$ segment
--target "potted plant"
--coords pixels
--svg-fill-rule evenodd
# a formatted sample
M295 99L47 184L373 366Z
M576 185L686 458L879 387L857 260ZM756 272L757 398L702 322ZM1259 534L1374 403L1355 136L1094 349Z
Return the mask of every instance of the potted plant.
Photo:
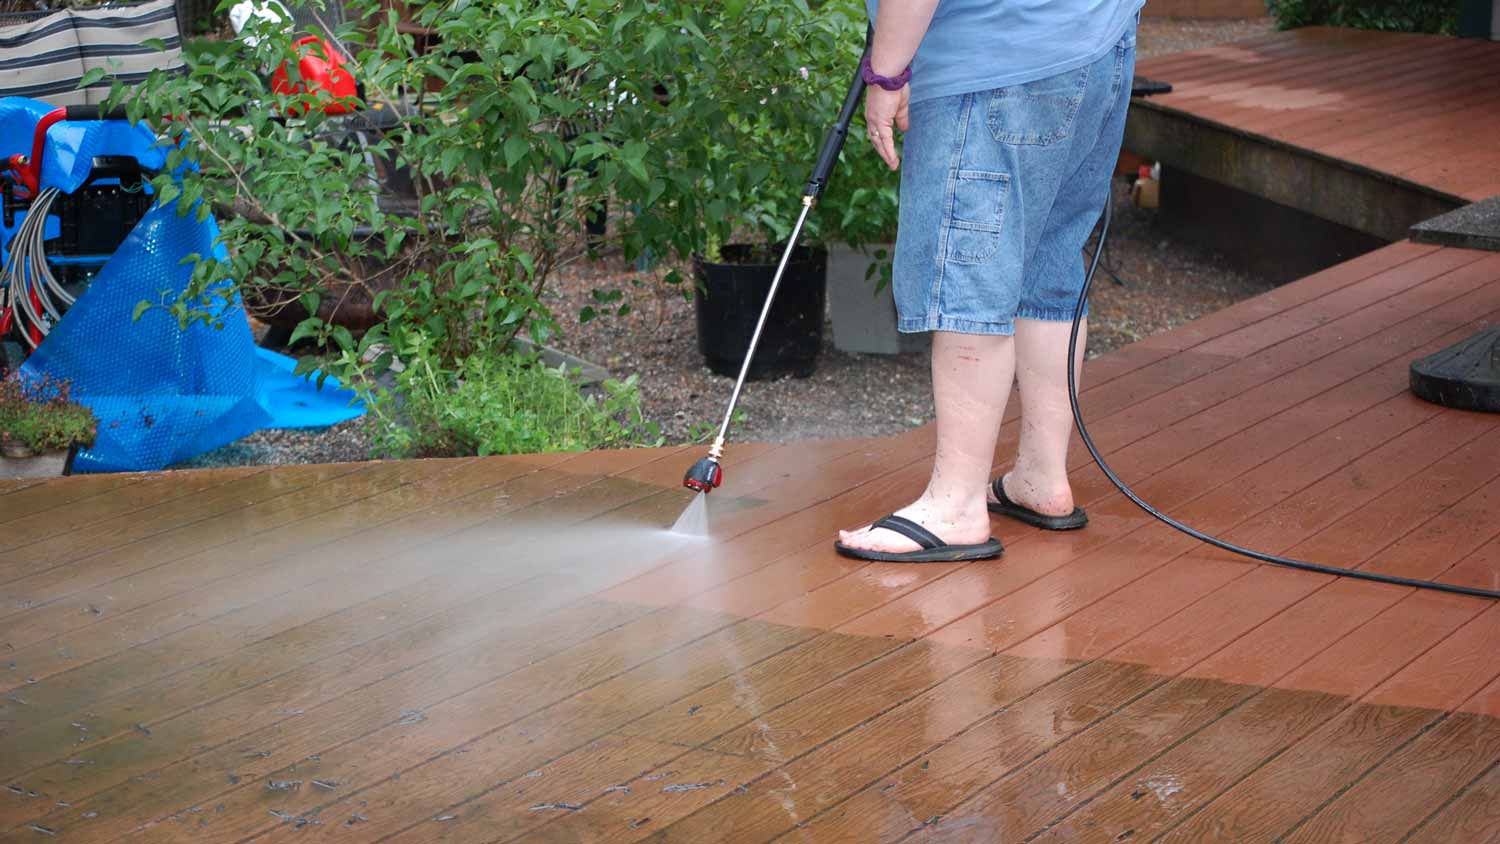
M898 219L898 176L891 172L862 138L855 138L846 150L820 207L829 242L828 297L834 347L846 352L889 355L919 351L930 347L930 334L899 334L892 286L892 267Z
M78 448L92 446L98 424L88 408L70 400L67 383L57 384L48 380L28 381L14 377L0 382L0 478L44 477L69 474L73 458Z
M697 291L695 311L699 348L709 369L719 375L737 377L785 247L750 243L733 243L716 250L713 258L694 256L693 268ZM790 376L804 378L813 374L821 347L825 308L828 251L818 246L799 246L793 253L763 329L756 354L746 377L755 380Z
M743 7L724 19L717 66L733 70L722 75L714 97L725 105L725 118L704 135L705 192L710 199L699 210L708 248L692 256L699 347L710 369L722 375L737 376L796 218L805 183L828 123L834 118L863 43L863 7L856 3L832 2L813 8L793 1L735 5ZM812 214L786 270L747 377L811 376L822 345L828 260L820 214Z

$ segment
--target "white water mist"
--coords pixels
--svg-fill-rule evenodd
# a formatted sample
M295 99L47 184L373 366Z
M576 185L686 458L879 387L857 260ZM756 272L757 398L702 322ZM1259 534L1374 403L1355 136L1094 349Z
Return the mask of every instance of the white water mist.
M709 529L708 499L709 495L705 493L698 493L671 528L672 532L679 535L703 537L708 535Z

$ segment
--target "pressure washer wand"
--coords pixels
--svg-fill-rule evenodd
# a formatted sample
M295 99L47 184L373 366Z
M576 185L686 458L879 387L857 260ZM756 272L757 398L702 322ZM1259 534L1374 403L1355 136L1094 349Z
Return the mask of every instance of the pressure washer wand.
M708 456L695 462L685 475L683 483L685 487L705 494L722 484L721 458L730 425L764 327L783 276L811 209L821 196L847 137L850 124L866 87L862 74L856 70L837 118L825 136L814 167L804 189L802 207L782 255L757 322L732 392L717 436L710 448ZM865 51L868 55L874 31L868 28Z

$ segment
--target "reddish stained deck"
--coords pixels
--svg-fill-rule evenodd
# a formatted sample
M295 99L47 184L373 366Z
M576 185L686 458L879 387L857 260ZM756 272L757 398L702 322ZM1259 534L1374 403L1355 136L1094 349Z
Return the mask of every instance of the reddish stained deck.
M1142 61L1137 72L1172 83L1174 92L1145 100L1143 107L1188 115L1256 136L1268 138L1472 202L1500 192L1500 128L1500 43L1475 39L1308 27L1256 39Z
M688 500L677 484L696 449L77 478L0 487L0 841L866 842L1480 842L1500 839L1500 605L1257 566L1210 551L1155 525L1110 489L1080 450L1073 455L1077 491L1094 518L1087 531L1058 536L997 522L1009 550L1000 562L914 566L861 565L832 554L833 530L887 513L920 490L934 441L928 428L895 439L738 446L727 459L728 485L714 496L714 541L700 544L661 534ZM1416 400L1405 389L1407 361L1459 338L1500 313L1500 256L1401 243L1090 362L1084 404L1100 446L1146 497L1198 526L1257 547L1410 576L1500 587L1500 417L1448 411ZM1012 417L1000 453L1016 442Z

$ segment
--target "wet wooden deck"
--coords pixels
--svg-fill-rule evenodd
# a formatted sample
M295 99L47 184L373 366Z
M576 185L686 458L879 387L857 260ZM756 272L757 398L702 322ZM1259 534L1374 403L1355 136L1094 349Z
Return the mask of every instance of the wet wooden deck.
M1500 144L1492 142L1500 130L1500 43L1476 39L1323 28L1311 28L1271 34L1257 39L1141 61L1139 73L1172 83L1174 92L1139 103L1141 108L1174 112L1278 142L1471 202L1500 193Z
M714 496L710 542L665 533L689 499L677 484L697 449L78 478L0 489L0 841L660 842L1486 842L1500 838L1500 605L1264 567L1215 554L1156 525L1110 489L1080 451L1074 457L1077 491L1094 518L1088 530L1061 536L996 522L1009 550L1000 562L915 566L859 565L831 552L833 530L882 515L919 492L934 443L928 428L895 439L739 446L727 459L728 485ZM1084 404L1101 447L1146 497L1196 525L1261 548L1404 575L1500 587L1500 417L1444 411L1407 394L1407 363L1500 315L1500 256L1400 243L1089 363Z
M1236 200L1174 175L1196 176L1390 243L1404 239L1413 225L1500 192L1500 145L1494 142L1500 123L1500 43L1474 39L1309 27L1212 48L1142 60L1138 73L1173 85L1173 93L1136 100L1126 128L1126 149L1164 165L1163 202L1166 207L1201 205L1188 213L1195 219L1221 219ZM1236 211L1242 235L1214 244L1232 255L1257 239L1295 240L1298 233L1256 222L1270 211L1249 202ZM1329 238L1348 240L1334 231L1309 249L1329 249ZM1234 223L1203 231L1209 237ZM1301 249L1294 244L1287 252L1295 258Z

